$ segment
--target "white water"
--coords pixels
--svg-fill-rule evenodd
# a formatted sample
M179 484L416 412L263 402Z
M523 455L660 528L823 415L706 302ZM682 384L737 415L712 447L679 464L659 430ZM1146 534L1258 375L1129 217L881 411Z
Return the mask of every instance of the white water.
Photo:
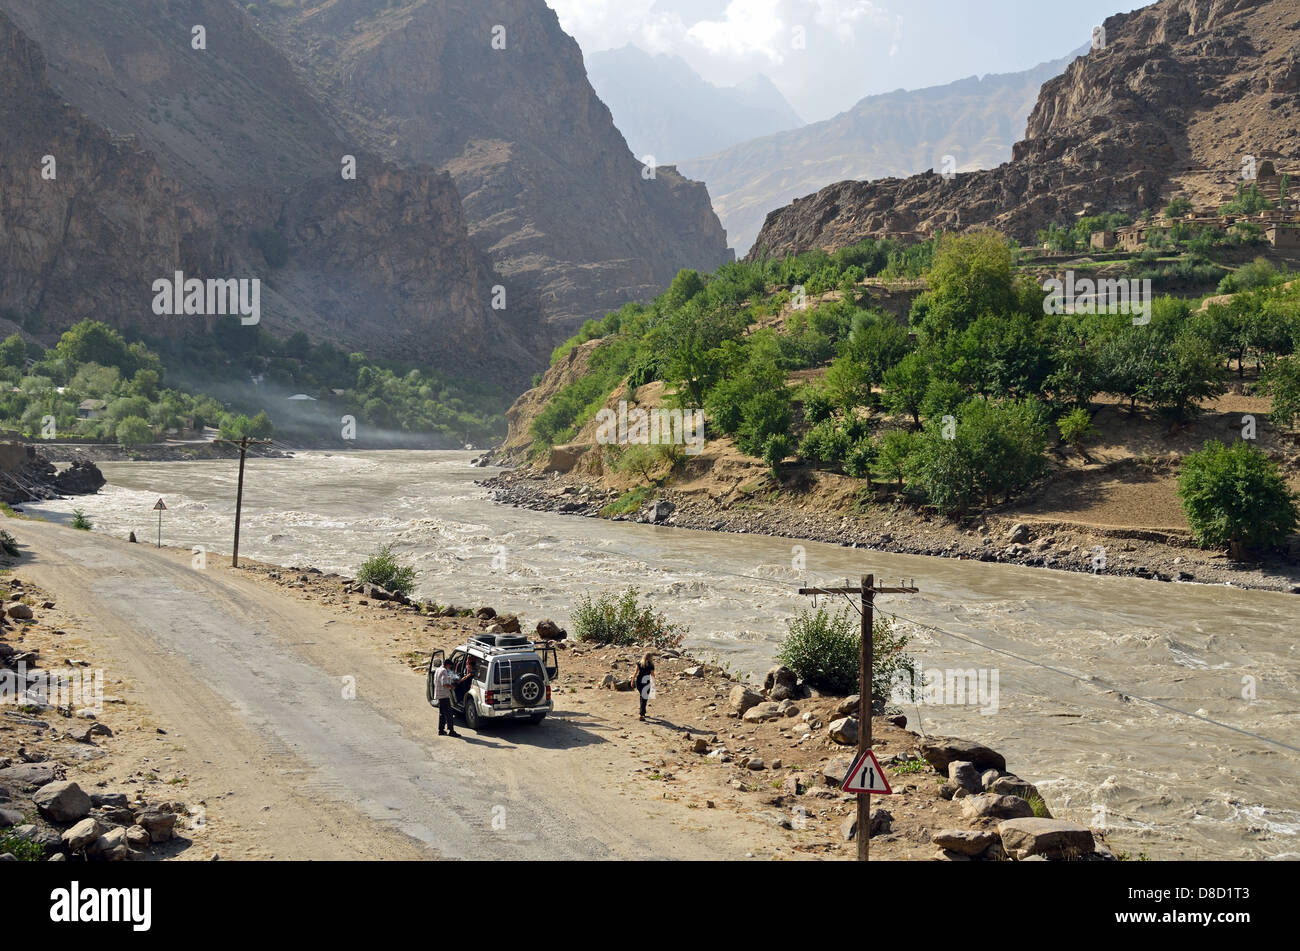
M910 727L983 740L1006 755L1010 769L1037 783L1057 817L1109 828L1114 847L1156 858L1300 858L1300 753L1122 696L1146 697L1289 745L1300 746L1299 596L1092 576L994 564L877 553L806 542L806 571L795 570L794 541L754 536L726 535L532 512L496 504L473 482L491 472L470 467L468 452L365 452L348 454L304 453L293 459L248 461L240 552L257 560L350 573L383 541L420 570L419 595L465 606L487 605L565 624L577 594L635 585L672 619L690 625L688 645L742 671L760 672L769 665L790 616L809 602L795 593L800 585L875 573L880 584L913 578L921 594L879 598L879 607L978 641L981 646L905 624L914 639L909 648L926 668L995 668L999 687L997 713L981 714L975 705L931 705L907 709ZM186 463L109 463L101 466L110 483L98 496L24 506L29 513L65 520L75 506L85 510L99 530L152 542L158 526L154 500L164 496L163 543L229 554L237 464L229 461ZM1243 699L1243 678L1254 678L1254 700Z

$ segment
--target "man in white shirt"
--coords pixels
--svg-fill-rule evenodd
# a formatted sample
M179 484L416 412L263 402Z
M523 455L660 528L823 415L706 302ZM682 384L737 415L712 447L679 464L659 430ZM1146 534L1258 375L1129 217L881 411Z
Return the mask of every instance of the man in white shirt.
M434 698L437 702L439 713L439 735L458 736L454 728L453 710L451 704L451 699L456 676L445 662L434 671Z

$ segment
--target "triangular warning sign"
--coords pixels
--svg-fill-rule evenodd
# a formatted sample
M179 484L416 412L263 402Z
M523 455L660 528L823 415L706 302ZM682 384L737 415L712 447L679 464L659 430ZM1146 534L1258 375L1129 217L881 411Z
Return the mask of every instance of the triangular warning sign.
M892 790L872 750L867 749L856 757L842 785L842 791L853 793L866 793L888 795L892 794Z
M166 510L166 506L162 498L159 498L152 510L158 511Z

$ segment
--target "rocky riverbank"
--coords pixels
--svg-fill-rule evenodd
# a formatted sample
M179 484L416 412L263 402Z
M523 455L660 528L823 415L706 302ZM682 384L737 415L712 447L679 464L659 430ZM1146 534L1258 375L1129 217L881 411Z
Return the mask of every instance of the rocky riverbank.
M709 531L765 535L894 553L965 559L1174 582L1220 584L1300 594L1300 551L1269 555L1253 561L1232 562L1222 553L1199 549L1184 532L1118 529L1000 515L995 510L961 522L928 515L905 505L871 506L854 512L815 510L775 503L758 494L734 502L666 489L651 491L634 511L610 516L607 509L625 495L577 475L509 469L479 482L499 502L528 509L594 518L601 517Z
M556 712L539 727L505 725L496 729L563 730L578 722L603 725L605 739L616 748L602 758L626 757L626 783L659 788L664 808L679 811L685 823L712 810L728 810L751 821L764 834L747 855L772 858L849 858L856 854L856 797L839 791L857 741L857 698L822 695L784 667L772 667L762 682L746 683L710 661L672 648L658 652L655 698L644 723L636 718L637 697L628 680L642 649L573 641L554 619L530 617L526 607L458 606L434 600L419 601L311 568L247 564L242 568L291 597L313 601L348 618L371 642L414 675L424 677L432 650L449 651L475 633L523 631L560 649L560 673L553 685ZM1032 781L1009 771L1004 756L981 744L950 737L923 736L909 730L904 715L873 717L873 746L894 790L890 797L877 797L870 817L873 858L954 860L1111 860L1117 857L1099 831L1056 818Z
M94 494L107 482L93 460L73 452L60 460L69 464L60 469L46 453L37 451L35 447L19 443L1 443L0 448L0 501L10 504L55 498L68 495Z
M202 807L193 809L174 795L184 779L175 775L160 776L154 769L137 769L131 776L108 778L105 771L126 733L142 731L136 712L120 698L103 693L104 681L79 638L65 629L57 604L34 586L12 577L3 588L5 600L0 611L0 861L112 861L171 858L182 853L192 844L185 834L202 821ZM156 727L150 731L160 741L167 731Z

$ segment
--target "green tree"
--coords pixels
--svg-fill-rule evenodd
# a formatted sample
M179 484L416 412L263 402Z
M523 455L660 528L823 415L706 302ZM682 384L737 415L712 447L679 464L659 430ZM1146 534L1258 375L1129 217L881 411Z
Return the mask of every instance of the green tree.
M929 362L922 353L914 351L906 355L894 366L885 372L883 382L885 406L893 413L910 416L914 426L919 427L921 410L930 379Z
M1082 407L1076 407L1056 421L1062 442L1084 455L1083 445L1097 434L1097 429L1093 426L1091 416L1087 410Z
M10 367L25 368L28 355L28 347L21 335L15 333L4 340L0 345L0 366Z
M1233 557L1239 557L1243 549L1276 546L1295 529L1300 516L1296 494L1289 489L1276 464L1244 440L1229 447L1211 440L1201 451L1189 454L1183 460L1178 481L1178 494L1194 538L1203 546L1229 546Z
M116 438L121 445L131 447L148 444L153 441L153 432L147 421L141 417L132 415L118 420L116 424Z
M1300 357L1292 355L1277 360L1266 370L1262 378L1262 390L1273 399L1269 419L1275 425L1288 428L1292 427L1300 416Z

